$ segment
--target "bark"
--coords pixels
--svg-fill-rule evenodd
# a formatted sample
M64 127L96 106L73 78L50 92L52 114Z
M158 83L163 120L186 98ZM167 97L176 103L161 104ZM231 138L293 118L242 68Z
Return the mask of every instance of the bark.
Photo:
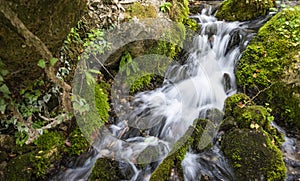
M14 0L8 1L0 0L0 54L0 58L7 66L7 68L10 72L9 78L6 82L15 94L19 90L38 78L43 75L43 71L45 71L50 80L67 90L72 88L55 77L55 70L53 67L49 67L44 70L42 69L37 66L38 60L42 58L48 60L52 57L58 57L60 48L63 44L64 40L69 32L71 27L74 27L83 14L86 4L86 0L56 0L52 1L44 0Z

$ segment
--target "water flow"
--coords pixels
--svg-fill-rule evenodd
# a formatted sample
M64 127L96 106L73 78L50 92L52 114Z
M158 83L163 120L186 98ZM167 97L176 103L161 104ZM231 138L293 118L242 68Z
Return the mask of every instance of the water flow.
M154 90L137 94L134 98L132 104L134 108L130 113L120 119L108 128L104 127L100 132L93 146L97 153L93 155L93 158L89 158L81 168L70 169L59 177L60 179L69 180L85 180L89 175L89 170L95 162L96 158L105 157L109 157L124 163L128 163L126 168L131 167L132 172L130 180L148 180L155 168L169 153L172 150L174 143L184 135L189 127L196 118L206 118L209 111L216 109L222 111L225 99L236 92L234 69L241 54L241 49L244 49L252 33L246 30L247 26L238 22L226 23L218 20L212 16L208 16L205 11L200 15L190 17L198 21L201 27L201 33L195 36L191 47L188 53L188 59L182 64L175 64L169 67L165 75L165 79L162 87ZM226 170L226 164L216 145L209 152L200 154L188 153L185 158L182 164L184 172L184 176L186 180L198 180L196 170L202 170L203 173L217 179L231 178L230 170ZM157 164L150 164L143 169L139 170L134 164L147 163L152 162ZM203 148L213 140L207 141L203 141ZM221 120L213 120L215 125L218 125ZM149 156L149 150L154 154Z
M293 181L298 179L299 181L300 175L300 139L298 138L288 137L285 131L285 130L280 127L274 122L272 122L272 126L273 126L280 132L284 135L285 142L281 145L281 151L283 155L285 164L287 169L287 177L286 181Z

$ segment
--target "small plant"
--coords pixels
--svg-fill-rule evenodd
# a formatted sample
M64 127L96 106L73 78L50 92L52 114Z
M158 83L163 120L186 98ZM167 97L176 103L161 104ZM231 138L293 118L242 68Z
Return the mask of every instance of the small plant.
M135 73L139 71L139 68L137 63L133 61L132 62L132 58L129 52L127 50L122 57L120 63L119 68L120 72L121 72L125 71L127 76L128 76L132 73Z
M9 73L8 70L5 69L5 65L1 60L0 58L0 96L1 94L0 99L0 114L4 114L7 106L7 100L11 99L10 98L10 91L6 84L5 85L4 77Z
M166 2L160 5L160 11L162 11L164 13L168 11L169 12L172 5L172 3L170 2Z

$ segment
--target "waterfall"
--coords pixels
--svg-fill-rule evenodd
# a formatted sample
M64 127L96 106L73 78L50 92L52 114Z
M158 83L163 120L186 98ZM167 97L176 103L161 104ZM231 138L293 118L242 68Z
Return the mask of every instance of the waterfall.
M222 112L225 99L236 92L236 86L234 70L242 51L246 46L254 32L248 22L244 23L236 22L229 22L218 21L215 17L208 15L210 11L202 11L204 13L190 17L197 21L201 26L201 30L199 34L194 37L188 53L188 58L182 63L174 63L167 69L162 87L149 91L140 93L134 96L132 104L134 107L132 111L108 127L102 128L93 145L94 151L83 165L70 168L55 179L60 180L85 180L89 177L91 169L97 158L105 157L112 158L126 164L121 169L131 169L131 180L148 180L155 168L169 153L172 149L174 144L184 135L195 119L200 118L206 118L210 110L218 110ZM192 150L186 154L182 164L185 180L199 180L199 174L207 175L218 180L232 180L232 174L227 165L226 161L220 152L218 146L214 145L210 150L199 154L193 153ZM143 155L145 150L153 152L156 156ZM149 164L141 169L135 166L140 163ZM203 140L204 147L213 141L212 140ZM221 120L217 119L213 122L217 127Z

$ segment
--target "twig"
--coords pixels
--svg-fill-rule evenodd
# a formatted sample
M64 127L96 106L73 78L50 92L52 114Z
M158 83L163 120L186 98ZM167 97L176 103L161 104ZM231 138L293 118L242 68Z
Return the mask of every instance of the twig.
M50 123L46 125L41 128L38 129L36 129L40 131L41 130L49 129L56 126L56 125L60 124L63 120L67 120L69 118L67 114L63 114L61 115L60 115L54 118L48 118L44 116L40 115L38 116L41 118L46 121L50 122ZM62 118L59 118L60 117Z
M102 60L99 60L94 54L93 56L98 62L102 67L110 76L110 77L114 79L114 77L109 71L103 64L101 61Z
M256 87L258 91L256 95L253 96L250 100L251 101L247 101L247 103L254 100L256 98L262 93L266 91L272 87L275 83L272 83L271 85L267 87L262 90L259 90L258 87Z

